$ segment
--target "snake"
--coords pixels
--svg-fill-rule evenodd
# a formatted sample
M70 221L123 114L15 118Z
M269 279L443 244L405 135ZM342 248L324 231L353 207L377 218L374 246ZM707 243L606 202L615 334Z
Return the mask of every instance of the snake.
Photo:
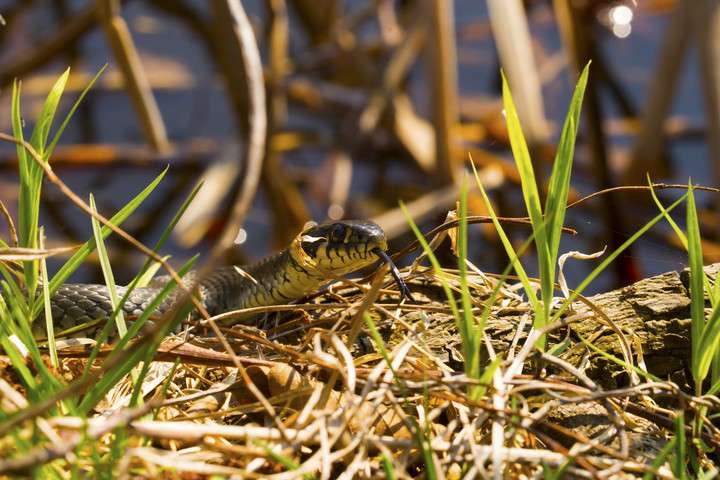
M215 268L208 274L200 276L196 271L190 271L182 280L196 287L202 307L212 316L232 311L264 306L286 304L306 296L329 282L332 278L354 272L372 264L379 259L388 262L404 297L406 288L386 253L387 241L383 230L373 221L351 220L311 226L304 229L287 248L247 267L223 266ZM102 320L110 317L114 310L110 298L110 291L106 285L69 283L61 285L50 299L54 330L59 334L86 324L91 325L70 336L96 338L102 330ZM126 316L138 316L148 309L154 298L159 294L170 277L164 275L147 286L133 288L121 308ZM152 313L150 317L160 317L174 308L186 297L181 289L176 287ZM32 326L36 337L45 335L44 321ZM108 341L117 340L117 328L113 325L108 336ZM117 286L117 294L121 298L127 294L129 287Z

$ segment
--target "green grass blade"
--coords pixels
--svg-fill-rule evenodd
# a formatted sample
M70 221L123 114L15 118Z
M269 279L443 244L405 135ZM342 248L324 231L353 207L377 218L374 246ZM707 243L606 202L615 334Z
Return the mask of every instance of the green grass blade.
M571 456L564 461L558 468L557 470L553 471L546 460L544 459L541 460L541 464L543 471L543 478L546 480L558 480L562 478L565 478L565 474L569 467L575 464L575 456Z
M687 238L682 230L672 218L672 217L666 214L665 218L672 228L685 249L687 250L688 248ZM653 184L648 174L648 183L650 187L650 191L652 198L659 209L663 210L663 206L652 187Z
M397 478L395 474L393 465L391 460L384 453L380 453L380 460L382 469L385 474L385 478L388 480L396 480Z
M29 169L33 159L28 160L29 155L22 144L17 145L19 173L20 180L18 229L20 247L32 248L36 247L34 234L35 230L33 226L37 224L37 210L33 216L33 210L30 201L31 197L30 193L31 173ZM20 110L20 98L21 84L17 82L14 83L11 114L12 116L13 136L20 142L24 141L22 128L23 122Z
M35 248L37 244L36 240L39 211L40 193L42 184L43 170L30 155L26 154L24 158L26 162L25 170L27 174L23 180L25 188L21 188L21 194L19 215L21 230L20 236L26 243L28 247ZM60 77L56 82L45 100L29 142L32 148L42 157L46 160L44 155L45 143L59 102L65 87L69 73L69 68ZM37 262L25 262L26 267L35 274L37 267Z
M39 218L39 208L43 174L43 169L38 165L33 157L26 152L24 146L17 145L20 179L20 187L18 211L19 219L19 235L21 247L32 248L37 248L37 229ZM46 162L50 154L45 148L50 129L69 75L69 68L58 79L49 93L44 103L29 142L32 147ZM28 302L33 307L33 311L38 311L42 306L34 301L37 284L38 260L23 262L25 281L29 291ZM19 141L23 141L22 124L22 118L20 112L20 89L17 82L13 90L12 111L12 120L14 136Z
M287 469L292 471L300 468L300 465L290 458L277 452L273 449L265 442L257 438L252 438L253 443L265 450L266 454L282 465ZM312 475L308 473L302 475L303 480L313 480L316 478Z
M476 173L476 180L480 191L485 203L486 207L508 256L511 264L522 284L528 297L528 300L536 312L542 310L538 300L537 296L533 294L533 289L528 276L519 260L519 256L515 251L509 238L505 232L497 218L489 198L479 178ZM530 244L527 241L523 247Z
M715 282L713 286L710 282L707 275L703 275L703 283L713 308L720 303L720 282ZM671 226L685 249L688 250L688 242L684 233L673 219L669 215L665 215L665 219ZM662 204L656 194L649 176L648 177L648 182L653 200L660 210L664 210Z
M46 160L52 152L56 144L70 119L84 97L99 77L103 72L107 66L107 63L95 76L89 83L80 95L56 133L53 138L50 144L47 148L45 154Z
M161 263L156 261L148 260L147 262L133 280L132 279L131 285L136 285L136 287L143 287L148 286L158 272L162 267ZM168 261L171 257L171 255L166 255L161 259L164 261Z
M486 324L489 317L492 312L492 306L495 305L495 301L501 290L510 272L514 267L514 262L510 262L505 268L498 280L496 285L487 301L477 328L481 331L484 330ZM476 181L482 193L488 209L491 213L491 218L495 215L488 198L484 191L476 168L472 160L470 163L473 170ZM509 248L512 253L511 258L518 258L530 245L534 238L532 235L521 246L516 254L510 243L504 245L507 250ZM499 227L499 222L494 226ZM503 230L501 237L505 234Z
M5 278L4 289L5 287L5 292L8 298L12 297L14 307L18 309L22 318L27 319L29 315L29 308L23 292L16 282L14 277L7 267L0 262L0 270ZM25 320L22 322L27 326L28 322Z
M120 336L127 334L127 328L122 308L118 308L120 304L117 291L117 288L107 252L102 235L101 226L99 222L95 217L91 217L92 228L101 267L106 285L108 288L110 302L113 309L117 311L115 318L115 322L118 332ZM90 205L93 212L97 213L97 210L93 194L90 194Z
M21 116L19 103L21 88L21 83L16 80L13 84L13 90L11 110L13 133L14 137L21 142L24 140L22 129L23 121ZM16 146L19 162L19 172L21 180L29 175L27 169L28 163L26 158L28 154L27 154L23 145L19 144Z
M461 186L458 245L458 266L460 281L462 312L458 318L458 328L461 332L465 372L470 378L478 379L480 372L480 345L482 338L482 329L477 327L472 311L472 306L467 277L468 273L467 258L467 232L468 228L467 217L467 179L465 175ZM476 400L481 397L475 392L479 389L471 389L469 396Z
M50 358L53 366L57 368L59 365L55 343L54 334L54 325L52 317L50 298L49 292L47 288L43 288L43 303L45 307L44 309L49 352ZM48 279L47 262L44 258L40 261L42 276L43 279ZM41 240L40 247L44 248L43 242L42 240L43 234L41 231Z
M703 278L704 276L700 233L692 186L688 184L687 203L687 233L690 274L691 318L692 364L692 371L697 393L708 371L712 357L713 350L702 348L703 338L706 327L705 323Z
M144 312L130 326L124 336L122 336L109 357L108 360L125 348L131 339L135 338L139 331L148 320L169 293L175 287L176 283L172 279L149 303ZM83 376L89 375L92 362L99 353L100 346L106 341L111 327L119 311L117 307L106 321L106 324L97 338L97 343L90 355ZM120 304L124 304L137 286L138 281L137 277L128 287L126 292L120 300ZM198 257L197 255L192 258L178 271L178 275L183 276L191 269ZM150 361L155 351L149 348L147 361ZM167 334L174 328L174 324L172 327L166 329ZM187 312L181 312L179 319Z
M51 374L42 357L35 341L29 324L25 319L25 315L18 306L17 297L9 293L4 299L0 294L0 314L3 318L0 329L3 333L0 337L5 354L10 357L12 365L18 373L28 391L28 396L31 400L36 401L53 392L61 387L61 383L55 376ZM21 358L17 351L7 337L12 334L16 334L28 350L31 361ZM29 363L34 363L37 374L33 375L25 366ZM12 292L7 282L3 281L0 287L6 292Z
M580 118L582 103L587 83L589 71L589 62L581 75L576 87L564 125L554 163L548 189L545 214L549 249L552 259L557 257L567 202L574 149Z
M587 347L609 360L624 368L632 370L639 375L648 379L653 382L662 383L663 380L633 365L629 364L623 360L613 355L602 350L591 342L590 342L577 332L575 332L579 338Z
M26 316L26 311L23 307L23 294L16 285L2 280L2 286L5 296L0 295L0 303L3 307L0 311L4 316L2 324L7 331L8 336L14 334L31 350L35 342L34 342L30 324L25 320ZM1 269L6 270L4 266L0 264Z
M47 161L47 157L45 154L45 147L51 125L68 78L70 69L68 68L60 77L56 82L48 95L39 115L29 143L42 158Z
M115 384L136 365L142 360L152 359L161 341L183 318L180 314L175 320L165 325L158 341L149 344L145 344L144 348L133 351L131 355L126 355L121 361L106 372L91 391L87 393L79 406L79 410L86 412L100 401ZM125 336L123 336L105 362L111 364L119 355L123 354L123 350L131 338L135 338L141 327L149 318L163 300L176 286L175 281L170 281L150 303L147 308L139 318L132 323ZM197 257L195 257L177 272L181 276L187 273L193 265ZM108 321L113 322L115 311ZM96 346L96 350L100 347Z
M697 479L698 480L708 480L712 479L717 478L717 476L719 471L718 467L712 467L712 468L708 470L698 474Z
M500 367L504 359L503 355L499 354L496 358L483 368L477 378L479 384L477 387L477 391L473 400L479 401L488 390L490 385L492 385L492 380L496 370Z
M454 317L457 322L460 317L459 309L453 293L447 282L441 266L437 258L424 237L411 217L404 203L401 200L400 205L412 230L434 268L439 278L445 294L447 298Z
M39 389L39 385L34 376L27 367L27 365L9 339L9 335L16 334L20 340L30 348L34 345L28 345L32 340L32 336L22 314L19 310L14 296L8 295L7 303L1 294L0 297L0 316L3 320L0 324L0 343L5 353L10 359L12 365L14 366L15 372L23 385L28 391L30 396ZM10 292L9 285L3 281L2 286L5 292Z
M134 389L130 404L135 405L139 402L142 382L148 373L151 362L162 340L176 330L183 319L187 318L194 308L194 305L188 304L178 312L176 317L167 322L162 326L163 330L159 336L157 341L151 345L142 361L143 365ZM132 326L128 333L117 346L121 349L125 342L134 337L151 314L168 295L173 291L176 286L176 282L170 281L149 305L146 310ZM182 277L191 269L198 257L197 255L181 268L178 274Z
M519 120L504 72L502 76L503 84L503 96L509 137L514 158L521 178L522 190L527 210L532 223L539 264L539 269L541 284L541 296L544 304L544 308L535 312L535 323L538 328L546 325L554 286L554 261L551 257L548 248L547 236L540 198L532 164L527 145L523 135ZM532 296L532 291L527 291L528 296Z
M709 388L704 392L702 392L706 395L715 395L719 390L720 392L720 378L713 378L713 382ZM717 358L714 360L717 361ZM714 315L714 310L713 313Z
M148 305L147 312L135 321L116 347L119 350L123 349L129 340L134 337L142 326L147 320L152 312L154 312L167 294L159 295ZM140 286L145 286L159 266L149 258L138 274L128 287L127 291L120 300L120 304L124 304L127 299L132 293L134 289ZM152 251L157 253L177 222L199 190L199 186L193 190L174 217ZM115 320L117 313L114 312L108 320L108 324L103 329L98 337L98 344L93 350L88 360L84 375L89 374L89 368L93 361L97 356L99 352L99 345L105 340L110 329L109 323ZM194 256L183 269L187 272L194 264L198 257ZM143 376L142 371L138 381L142 380ZM119 311L116 307L115 311L119 313Z
M686 443L685 432L684 411L678 411L675 418L675 458L670 458L670 466L672 471L678 480L683 480L687 479L686 468Z
M123 348L125 342L132 338L150 315L170 292L175 284L172 280L165 288L149 305L145 312L130 329L130 333L119 343L118 348ZM199 190L202 184L199 184L191 193L180 208L153 249L153 252L157 253ZM139 395L142 390L141 386L144 379L148 373L151 360L157 347L150 350L148 354L143 360L143 366L136 380L132 396L130 402L131 407L137 405L140 399ZM129 287L126 297L130 294L135 287L145 280L144 272L153 270L153 266L160 266L149 258L138 275L133 281ZM193 307L187 306L184 311L179 312L178 319L166 328L166 335L174 330L179 321L186 317L190 312ZM196 255L179 271L179 275L183 276L185 272L189 271L197 260L198 256Z
M31 167L35 162L26 151L23 145L17 144L19 176L20 181L18 210L19 214L18 223L19 247L35 248L37 244L36 232L38 223L38 206L33 200L32 189L31 185L38 182L33 180ZM24 141L22 128L23 122L20 110L20 98L21 84L15 81L14 85L11 110L13 134L18 141ZM33 303L37 283L36 262L23 262L25 273L25 282L29 292L29 304Z
M652 462L651 467L653 470L657 470L662 467L665 463L670 453L675 450L676 438L671 438L665 446ZM653 480L657 478L652 472L648 472L643 475L643 480Z
M695 332L695 323L702 323L701 327L700 339L695 347L695 341L693 338L693 376L697 375L696 382L696 388L700 388L707 374L712 361L715 358L720 340L720 307L715 307L708 319L705 325L704 310L701 317L696 317L692 313L692 324L691 331ZM691 289L696 286L693 280L691 271ZM691 295L691 312L693 309L693 305L692 292Z

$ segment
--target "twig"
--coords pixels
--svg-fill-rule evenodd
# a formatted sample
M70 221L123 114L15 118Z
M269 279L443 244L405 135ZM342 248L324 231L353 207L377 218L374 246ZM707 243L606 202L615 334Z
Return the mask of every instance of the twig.
M667 184L662 183L658 184L652 184L652 186L624 186L608 188L594 193L576 201L570 204L566 208L568 209L573 208L595 197L617 191L632 190L645 190L682 189L687 190L688 186L680 184ZM720 192L720 189L711 187L697 186L693 188L700 191L707 191L716 193Z
M17 232L15 228L14 223L10 214L2 201L0 201L0 209L7 223L9 228L13 246L17 248L19 244L18 239Z

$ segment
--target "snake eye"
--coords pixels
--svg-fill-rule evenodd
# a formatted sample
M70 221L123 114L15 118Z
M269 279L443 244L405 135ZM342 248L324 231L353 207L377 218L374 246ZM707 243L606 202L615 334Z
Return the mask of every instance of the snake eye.
M329 238L331 242L336 243L342 243L345 239L346 234L346 230L344 226L340 224L335 224L331 229L329 233Z

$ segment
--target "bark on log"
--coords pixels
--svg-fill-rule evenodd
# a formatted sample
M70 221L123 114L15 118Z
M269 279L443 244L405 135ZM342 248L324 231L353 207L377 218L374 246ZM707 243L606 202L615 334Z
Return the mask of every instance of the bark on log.
M642 357L649 373L674 382L683 389L688 388L691 344L690 335L690 312L689 271L674 271L642 280L624 288L589 297L590 301L599 308L622 329L631 344L634 356L637 361L637 344L642 350ZM570 325L569 339L572 343L565 358L574 365L587 367L584 373L607 389L627 385L627 379L621 366L582 345L579 335L589 340L600 349L618 358L622 358L618 336L598 320L598 316L593 313L591 317ZM453 368L462 369L461 345L454 320L450 316L435 315L428 326L427 338L431 340L434 351ZM490 317L484 330L496 352L508 352L522 318L528 309L516 305ZM564 328L550 336L549 345L566 338L568 331ZM532 317L526 320L518 346L522 344L532 325ZM720 264L704 267L713 283ZM576 313L592 313L591 309L577 301L574 307Z
M674 271L642 280L625 288L594 296L589 299L622 328L638 336L648 372L663 379L669 379L685 390L690 380L691 330L689 270L678 272ZM617 373L619 369L616 364L596 354L591 357L594 366L588 373L592 378L606 379ZM611 331L592 342L599 348L616 356L621 355L617 338ZM573 326L574 331L587 338L600 327L593 321L584 321ZM720 267L720 263L705 267L705 271L713 283ZM588 307L582 306L577 311L588 311ZM708 300L706 295L706 308Z

